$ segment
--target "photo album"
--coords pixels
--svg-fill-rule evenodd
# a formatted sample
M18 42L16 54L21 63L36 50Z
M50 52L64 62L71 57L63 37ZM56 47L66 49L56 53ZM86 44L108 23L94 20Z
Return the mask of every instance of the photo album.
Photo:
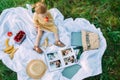
M45 55L49 70L52 71L67 67L75 64L76 62L76 55L73 49L74 48L67 48L60 50L56 52L50 53L46 53Z

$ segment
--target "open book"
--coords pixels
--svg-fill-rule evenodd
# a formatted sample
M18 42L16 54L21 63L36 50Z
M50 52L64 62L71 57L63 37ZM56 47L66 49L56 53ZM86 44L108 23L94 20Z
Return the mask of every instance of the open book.
M76 64L76 55L73 49L74 48L66 48L61 50L60 50L56 52L50 53L46 53L45 55L47 62L49 70L52 71L67 67L72 65Z
M71 46L82 46L82 37L81 32L72 32L71 35Z

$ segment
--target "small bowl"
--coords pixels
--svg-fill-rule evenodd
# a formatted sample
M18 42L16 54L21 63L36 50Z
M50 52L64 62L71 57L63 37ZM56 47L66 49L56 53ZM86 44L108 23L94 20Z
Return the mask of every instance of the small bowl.
M19 44L21 44L23 42L26 37L26 36L25 32L21 30L21 31L18 32L14 38L15 42Z

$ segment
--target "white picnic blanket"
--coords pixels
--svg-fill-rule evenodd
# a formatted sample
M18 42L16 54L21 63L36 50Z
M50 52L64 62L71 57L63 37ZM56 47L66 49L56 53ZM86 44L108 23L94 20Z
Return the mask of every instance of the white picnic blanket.
M40 54L36 53L32 48L33 48L33 44L35 40L36 34L35 28L33 26L32 16L33 14L29 5L27 5L28 9L26 9L22 7L10 8L3 11L0 16L0 60L9 68L17 73L17 80L32 80L26 73L26 67L28 62L33 59L41 59L46 63L44 55L46 53ZM60 39L64 44L65 42L66 47L69 47L70 45L70 36L71 32L75 32L83 30L91 31L99 34L100 40L100 48L95 50L86 51L81 54L79 65L81 66L80 70L76 73L71 80L80 80L85 78L88 77L100 74L102 73L102 67L101 60L102 62L102 57L106 48L106 41L100 29L101 28L95 28L95 26L94 25L89 23L89 21L83 18L77 18L74 20L71 18L64 19L64 17L58 9L54 8L53 8L49 10L51 12L55 22L59 30ZM8 38L6 34L7 34L8 31L12 31L13 35L10 39L10 45L15 44L13 45L17 48L19 48L15 54L13 59L11 60L9 56L9 55L4 53L3 50L5 48L5 44L4 43L6 38ZM54 71L50 73L48 69L45 74L40 80L69 80L61 75L61 70ZM14 35L20 30L21 30L25 31L26 35L26 39L24 41L21 45L16 44L13 39ZM40 44L42 44L45 38L48 37L49 39L49 43L52 44L54 43L54 38L53 33L47 32L43 35L43 37ZM45 53L46 52L56 51L60 49L60 48L54 45L51 46L46 49L42 48L43 49Z

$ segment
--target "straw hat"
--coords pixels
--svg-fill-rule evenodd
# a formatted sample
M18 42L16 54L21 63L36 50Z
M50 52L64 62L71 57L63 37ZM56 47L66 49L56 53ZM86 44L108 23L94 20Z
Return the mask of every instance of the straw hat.
M26 71L29 76L34 79L38 79L42 77L44 75L47 68L45 64L42 60L33 60L29 62L27 66Z

